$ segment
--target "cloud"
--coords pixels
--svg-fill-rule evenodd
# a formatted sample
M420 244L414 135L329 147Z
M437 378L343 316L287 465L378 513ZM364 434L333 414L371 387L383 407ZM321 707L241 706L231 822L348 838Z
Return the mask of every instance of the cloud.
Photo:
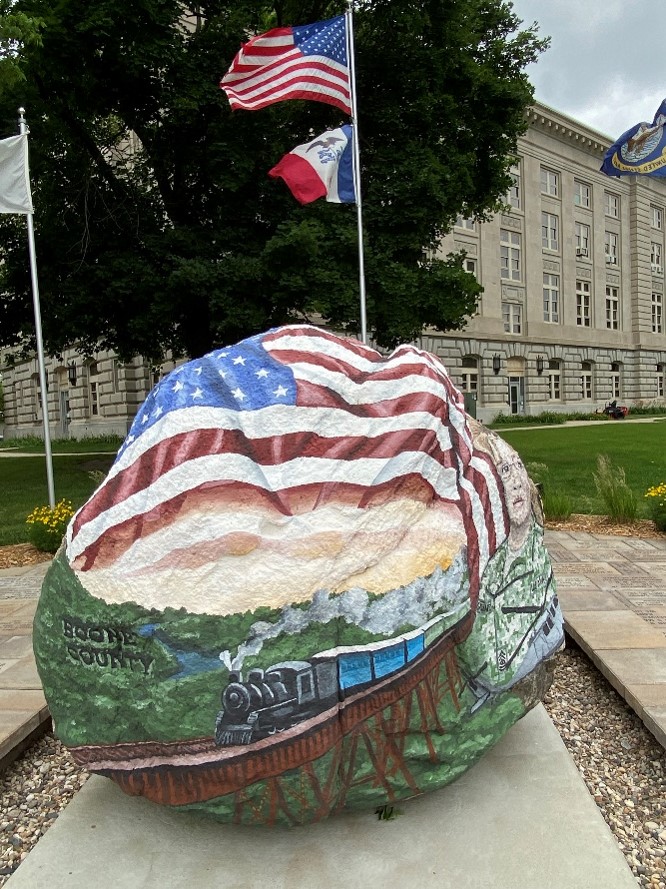
M514 10L527 26L535 20L540 24L540 36L551 36L551 46L528 71L537 99L614 138L642 120L651 121L659 104L666 95L666 60L663 53L661 32L656 18L657 4L652 0L636 0L631 6L616 0L571 0L514 0Z

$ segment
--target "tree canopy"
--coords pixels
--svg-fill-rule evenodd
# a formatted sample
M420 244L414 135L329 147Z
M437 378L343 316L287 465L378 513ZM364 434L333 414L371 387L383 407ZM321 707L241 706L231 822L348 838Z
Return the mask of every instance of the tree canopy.
M0 0L0 40L9 15L24 26L25 38L12 43L12 78L0 79L0 122L4 136L16 133L16 107L25 106L29 126L35 231L45 346L54 355L72 343L89 352L108 346L125 358L140 353L157 360L168 349L193 356L276 325L317 315L341 329L359 331L357 226L356 207L318 201L301 208L281 182L268 179L267 172L288 150L345 121L340 111L319 102L288 101L254 112L232 111L219 82L243 41L277 24L306 24L342 13L346 3L321 0L206 0L187 8L178 0ZM459 214L483 218L499 209L510 184L508 172L533 94L524 69L545 46L534 25L525 30L505 0L361 0L354 15L369 333L382 346L415 339L426 326L457 330L474 311L480 285L462 267L461 256L434 260L434 248ZM25 342L34 328L24 217L0 218L0 242L5 261L0 272L0 346Z

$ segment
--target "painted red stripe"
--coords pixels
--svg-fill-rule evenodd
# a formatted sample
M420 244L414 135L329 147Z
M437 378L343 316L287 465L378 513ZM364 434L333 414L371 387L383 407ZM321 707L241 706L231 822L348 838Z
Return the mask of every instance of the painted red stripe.
M239 430L199 429L195 431L181 433L157 444L139 457L135 462L108 481L79 512L73 530L74 538L85 524L131 495L147 489L159 478L174 468L202 455L215 454L240 454L248 456L258 465L277 465L301 457L351 460L372 457L387 460L404 451L425 452L444 466L453 466L451 454L441 448L434 431L418 429L396 430L376 438L342 436L335 438L327 438L308 432L302 432L250 440Z
M362 508L379 506L399 498L425 503L442 502L430 485L419 474L410 474L368 488L360 485L341 483L322 485L299 485L278 491L267 491L245 482L225 480L205 483L160 504L153 509L109 528L75 559L74 565L80 571L107 567L112 564L137 540L165 528L187 513L200 508L233 509L237 511L262 509L286 516L308 513L331 502Z
M354 383L363 383L367 381L392 381L414 376L431 380L442 386L450 397L448 390L448 379L426 364L420 363L416 357L413 362L400 364L384 363L383 367L364 369L347 362L344 357L322 353L305 352L294 349L287 350L269 350L272 357L277 361L290 367L296 364L305 364L323 368L332 372L341 372Z
M274 357L278 354L270 349L271 343L287 339L321 340L323 345L327 341L338 347L342 346L348 351L362 357L368 361L380 364L385 363L388 359L369 347L365 346L355 339L345 339L330 333L324 329L307 326L300 327L296 326L266 333L262 339L262 344ZM309 355L321 353L308 352Z
M371 419L375 417L385 418L416 413L430 413L440 425L448 427L449 404L440 396L427 392L406 393L397 397L371 403L350 404L338 393L323 385L304 380L298 380L296 384L297 392L297 405L304 408L309 407L332 408L340 411L339 426L344 429L344 414L346 413Z

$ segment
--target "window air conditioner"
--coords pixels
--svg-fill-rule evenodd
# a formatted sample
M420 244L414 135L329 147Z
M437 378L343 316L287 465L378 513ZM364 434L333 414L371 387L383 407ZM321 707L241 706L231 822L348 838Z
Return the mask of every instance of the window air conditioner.
M579 257L581 256L586 257L588 256L588 252L587 248L580 247L576 247L576 256Z
M613 255L606 255L606 263L609 264L617 264L617 257Z

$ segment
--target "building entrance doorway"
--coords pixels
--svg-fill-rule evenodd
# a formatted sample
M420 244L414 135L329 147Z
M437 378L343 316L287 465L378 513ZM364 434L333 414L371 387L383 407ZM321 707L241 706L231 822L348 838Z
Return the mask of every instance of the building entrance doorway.
M525 405L524 388L524 376L510 376L508 380L510 414L524 414Z

